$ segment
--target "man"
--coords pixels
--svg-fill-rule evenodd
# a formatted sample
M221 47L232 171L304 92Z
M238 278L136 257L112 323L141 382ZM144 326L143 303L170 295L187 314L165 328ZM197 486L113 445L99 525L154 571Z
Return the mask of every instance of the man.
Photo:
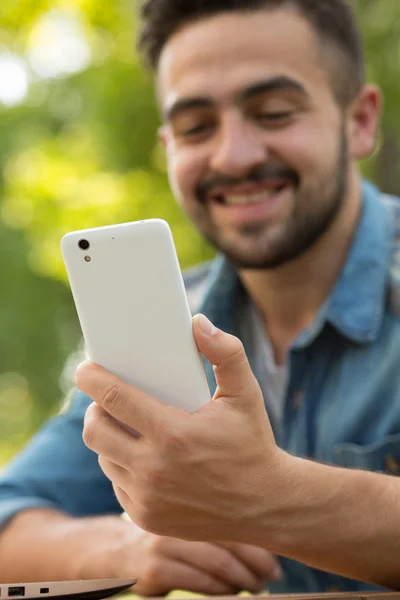
M274 591L366 590L371 586L400 587L400 483L395 476L400 470L400 331L398 293L396 288L398 203L362 181L357 162L374 150L381 101L378 88L365 84L361 44L353 18L344 0L149 0L144 4L141 47L155 70L159 103L164 122L161 132L168 158L170 181L179 203L202 234L221 252L216 262L186 276L187 291L195 313L194 335L205 362L214 402L192 415L162 404L91 364L81 365L75 378L79 391L66 414L49 423L5 472L0 491L3 532L0 538L0 578L8 580L138 576L138 592L156 595L177 587L208 593L232 593L241 589L258 590L266 583ZM134 438L111 416L141 432L141 438ZM136 525L127 526L116 514L124 508ZM84 441L93 454L80 441L85 412Z

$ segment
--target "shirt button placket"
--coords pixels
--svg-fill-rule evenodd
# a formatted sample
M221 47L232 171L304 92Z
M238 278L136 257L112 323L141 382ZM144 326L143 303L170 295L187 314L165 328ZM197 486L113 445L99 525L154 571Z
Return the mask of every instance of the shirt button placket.
M304 397L304 394L302 390L299 389L295 391L293 395L293 406L295 410L299 410L302 405Z

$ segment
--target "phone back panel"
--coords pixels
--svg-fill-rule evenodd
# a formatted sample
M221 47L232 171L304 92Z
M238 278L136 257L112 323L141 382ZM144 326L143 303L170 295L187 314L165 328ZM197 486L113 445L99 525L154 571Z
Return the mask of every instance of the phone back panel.
M192 412L210 401L210 394L202 362L192 332L192 318L170 228L166 222L158 219L142 221L75 232L66 235L60 243L87 350L88 358L129 383L165 402ZM77 244L81 239L89 240L90 248L83 252ZM90 257L90 262L85 262L85 257Z

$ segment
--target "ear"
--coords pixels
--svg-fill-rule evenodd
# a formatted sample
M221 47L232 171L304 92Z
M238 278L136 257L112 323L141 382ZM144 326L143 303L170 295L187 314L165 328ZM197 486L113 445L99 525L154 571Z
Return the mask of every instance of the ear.
M159 127L158 132L158 138L161 143L161 144L165 150L167 146L169 139L169 133L167 125L163 125Z
M375 148L382 106L382 95L378 86L370 84L364 86L357 97L348 110L348 129L349 151L351 158L358 159L366 158L372 154Z

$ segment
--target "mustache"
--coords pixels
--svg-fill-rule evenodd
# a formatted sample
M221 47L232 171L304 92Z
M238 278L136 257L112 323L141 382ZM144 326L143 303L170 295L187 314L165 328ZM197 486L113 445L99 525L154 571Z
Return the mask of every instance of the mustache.
M206 201L207 197L214 189L227 187L227 188L238 185L256 183L267 183L272 180L281 179L289 180L297 188L300 183L300 176L293 170L288 168L280 167L263 166L257 168L252 171L244 178L233 178L221 175L216 175L200 182L197 186L195 193L198 200L203 203Z

